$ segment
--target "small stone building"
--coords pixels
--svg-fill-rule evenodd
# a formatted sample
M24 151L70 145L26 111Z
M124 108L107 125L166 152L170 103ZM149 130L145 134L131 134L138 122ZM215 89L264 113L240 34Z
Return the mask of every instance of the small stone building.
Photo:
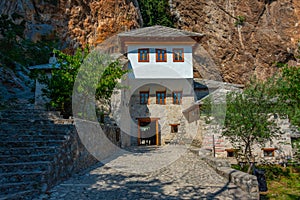
M46 76L51 77L51 75L52 69L57 68L59 68L59 66L57 63L57 59L55 56L55 54L51 54L50 58L49 59L49 63L39 65L31 66L28 68L32 71L37 69L40 74L44 73ZM45 106L48 101L49 103L49 99L48 99L44 96L42 91L45 86L45 85L41 83L37 80L35 80L35 99L34 103L35 109L45 109Z
M253 153L256 157L256 162L273 163L281 163L293 157L293 152L291 138L292 140L291 134L293 134L293 130L291 128L288 118L282 119L278 116L273 116L273 115L269 118L273 118L278 128L276 137L271 139L267 141L262 145L254 145L253 149ZM232 144L224 137L222 137L222 124L218 123L207 123L207 119L203 118L200 121L201 131L203 140L202 143L202 148L206 149L212 152L215 151L215 156L229 159L232 163L236 163L235 154L235 150ZM225 83L209 80L197 80L198 84L202 84L206 86L209 90L209 95L202 98L196 102L200 107L206 97L212 96L216 103L225 101L226 93L234 91L240 91L243 87L242 85Z

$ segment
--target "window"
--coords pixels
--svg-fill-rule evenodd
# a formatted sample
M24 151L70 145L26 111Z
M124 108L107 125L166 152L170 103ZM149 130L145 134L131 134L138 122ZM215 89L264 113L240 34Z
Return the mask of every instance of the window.
M173 49L173 62L184 62L184 53L183 48L177 48Z
M167 62L167 54L166 49L156 49L156 62Z
M165 91L163 92L156 92L156 103L159 104L166 104L166 92Z
M149 49L138 49L138 61L141 62L149 62Z
M181 104L182 96L182 92L173 92L173 104Z
M265 157L274 157L275 148L263 148L264 156Z
M233 149L225 149L225 150L227 153L227 157L235 157L235 150Z
M178 124L170 124L171 128L171 133L178 133Z
M140 92L140 104L149 104L149 92L147 91L144 91Z

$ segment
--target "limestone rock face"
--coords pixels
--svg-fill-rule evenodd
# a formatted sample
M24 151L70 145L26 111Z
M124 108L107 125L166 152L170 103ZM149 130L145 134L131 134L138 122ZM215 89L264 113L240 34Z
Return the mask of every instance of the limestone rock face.
M241 1L235 0L169 0L170 8L176 27L181 29L203 33L207 35L200 41L201 48L197 48L195 60L200 64L195 64L195 76L206 78L213 78L224 81L244 84L254 75L264 79L276 71L275 62L282 62L295 61L295 56L300 35L300 1L282 0L245 0ZM5 0L0 2L0 15L11 15L15 13L21 15L26 22L26 28L25 35L35 41L40 40L43 35L56 33L66 47L73 49L81 45L89 44L94 45L117 33L142 26L142 21L137 0L29 0ZM239 26L237 22L239 18L245 18L239 22ZM14 23L21 23L19 19ZM206 50L205 54L201 53Z
M25 35L34 41L38 41L42 36L55 32L62 41L66 42L66 45L71 45L71 48L76 48L77 46L87 44L94 45L101 42L110 36L128 29L139 27L141 25L142 21L136 0L88 0L9 0L5 0L0 2L0 15L6 15L11 16L14 14L19 14L26 22L26 28Z
M247 82L253 74L259 78L263 79L267 77L275 71L274 63L279 62L286 62L291 60L295 60L294 56L296 53L298 41L300 37L300 1L280 0L271 1L249 0L182 0L171 0L170 3L171 12L175 20L177 28L203 33L207 35L200 42L202 47L207 51L215 66L219 67L219 72L223 80L228 82L243 83ZM196 66L199 72L205 72L212 70L208 69L209 65ZM246 20L239 20L243 23L237 24L238 18L243 18ZM217 73L214 68L213 73Z

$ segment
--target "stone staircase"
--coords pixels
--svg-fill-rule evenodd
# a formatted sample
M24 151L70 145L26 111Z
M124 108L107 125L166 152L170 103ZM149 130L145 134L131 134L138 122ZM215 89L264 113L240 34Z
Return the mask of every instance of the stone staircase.
M226 152L224 152L227 145L224 139L221 135L221 127L220 129L219 125L210 123L211 124L206 124L206 122L202 120L200 120L201 125L202 129L203 137L202 148L205 149L212 151L213 151L213 146L215 146L215 150L216 154L223 154Z
M45 192L60 179L59 174L63 173L61 167L57 167L64 162L62 151L62 147L67 147L68 142L73 126L70 120L66 120L60 119L59 113L55 112L47 112L42 110L25 109L21 110L10 110L0 111L0 200L9 199L31 199L42 192Z

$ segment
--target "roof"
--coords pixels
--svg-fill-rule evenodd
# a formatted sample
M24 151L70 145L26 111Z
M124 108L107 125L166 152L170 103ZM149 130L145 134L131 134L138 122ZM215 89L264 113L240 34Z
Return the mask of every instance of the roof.
M136 29L118 34L118 36L123 37L167 37L201 37L205 35L203 34L194 32L186 31L178 29L166 27L164 26L156 25L154 26Z

